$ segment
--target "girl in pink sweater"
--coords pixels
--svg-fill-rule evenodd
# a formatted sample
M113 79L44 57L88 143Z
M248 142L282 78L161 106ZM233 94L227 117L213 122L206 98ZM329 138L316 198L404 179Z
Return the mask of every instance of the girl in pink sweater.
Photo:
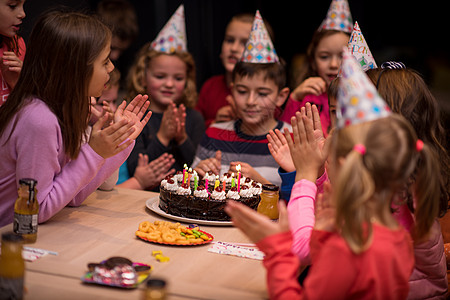
M112 116L107 112L94 124L90 136L85 137L90 113L90 97L100 97L114 67L109 59L111 39L111 31L102 23L93 17L78 13L54 11L43 15L36 23L31 34L27 51L19 80L4 105L0 109L0 227L13 221L15 201L17 197L18 180L25 177L37 179L37 199L40 205L39 222L44 222L67 205L78 206L94 191L126 160L134 145L134 141L150 118L150 113L143 117L149 105L148 96L138 95L127 107L124 101Z

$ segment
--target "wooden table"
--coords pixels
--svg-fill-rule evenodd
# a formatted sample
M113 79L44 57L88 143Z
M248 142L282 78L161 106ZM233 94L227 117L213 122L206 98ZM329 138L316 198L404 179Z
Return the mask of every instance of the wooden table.
M267 295L265 278L266 274L261 261L212 253L207 251L211 244L196 246L168 246L144 242L135 237L135 232L142 221L168 220L149 210L145 205L146 200L159 195L157 193L118 188L109 192L97 191L88 197L80 207L66 207L46 223L39 225L37 242L28 246L54 251L59 255L48 255L33 262L26 262L26 270L25 285L27 290L26 299L141 299L145 285L141 284L138 289L126 290L81 283L81 278L87 270L87 264L91 262L99 262L112 256L122 256L134 261L150 264L154 267L149 277L165 279L168 283L168 299L266 299ZM248 239L237 229L231 226L212 226L200 225L201 229L212 234L216 241L249 243ZM169 256L171 261L163 263L156 261L152 254L152 250L162 250L164 256ZM12 230L12 224L2 227L0 232Z

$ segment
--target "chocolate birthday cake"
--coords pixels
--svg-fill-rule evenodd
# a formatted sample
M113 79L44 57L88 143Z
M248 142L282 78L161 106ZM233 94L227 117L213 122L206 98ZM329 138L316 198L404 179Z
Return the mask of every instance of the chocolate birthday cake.
M224 210L227 200L231 199L242 203L255 210L260 202L261 184L246 177L236 177L229 173L224 174L220 179L210 171L200 181L196 173L178 172L177 174L168 176L161 182L159 208L165 212L172 215L193 219L215 221L228 221L231 219Z

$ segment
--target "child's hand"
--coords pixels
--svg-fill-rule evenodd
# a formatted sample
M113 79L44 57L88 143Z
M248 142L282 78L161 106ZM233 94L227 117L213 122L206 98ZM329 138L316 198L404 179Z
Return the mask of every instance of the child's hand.
M235 227L239 228L249 239L255 243L257 243L268 236L284 232L289 231L289 224L287 211L285 201L279 201L279 218L278 222L274 222L267 217L244 205L235 201L231 200L227 202L225 209L226 213L230 216Z
M227 97L226 95L226 100L228 103L231 109L233 119L236 119L238 117L237 114L236 103L232 95L228 95Z
M237 162L232 162L230 163L229 172L233 172L233 173L237 174L237 168L236 170L237 165L241 165L241 171L240 171L243 176L252 178L254 180L263 184L266 184L271 183L266 179L250 165L249 164L244 162L236 161Z
M296 168L296 182L302 179L306 179L315 182L318 172L323 165L327 157L326 153L320 151L317 141L314 135L313 122L311 119L299 112L297 112L295 117L292 117L291 122L294 140L292 140L290 133L286 128L285 131L285 137L288 143L292 159Z
M215 121L217 123L230 121L236 119L236 116L234 111L231 105L227 105L222 107L217 111Z
M175 169L169 169L174 164L175 160L171 154L165 153L159 157L149 163L148 160L148 156L143 154L139 153L138 164L135 171L134 176L139 183L143 189L149 189L154 187L158 185L166 176L175 172Z
M2 73L2 75L8 85L11 89L14 88L19 78L23 63L17 56L14 52L10 51L5 51L2 56L0 60L0 66Z
M215 174L219 174L220 173L221 165L221 158L222 154L220 150L216 150L215 157L206 159L199 162L197 166L193 169L201 176L205 176L206 172L211 171Z
M105 113L93 126L89 141L89 144L94 151L105 159L113 156L121 152L134 142L129 137L134 134L136 130L134 121L129 122L125 118L105 128L103 128L109 117L109 113Z
M107 126L109 126L112 120L113 114L114 113L111 108L108 104L107 102L103 102L102 108L101 106L100 108L98 104L97 106L97 101L95 97L91 97L90 112L89 125L93 126L106 112L109 112L111 117L106 123Z
M177 118L177 109L175 103L170 103L164 112L162 118L159 130L158 129L157 136L158 140L165 146L167 147L172 139L175 137L178 129Z
M145 114L150 104L147 95L137 95L127 106L125 100L118 107L114 115L114 121L115 123L119 122L123 119L129 122L133 122L135 131L128 137L132 140L135 140L141 132L149 120L151 116L151 110Z
M277 129L274 130L276 131L270 130L267 136L268 142L269 140L268 147L270 152L272 156L279 165L283 169L287 172L291 172L295 171L295 167L291 157L290 150L284 135Z
M326 82L320 77L310 77L305 80L298 86L297 86L291 94L291 96L294 100L301 101L302 101L305 96L309 94L315 95L319 95L325 92L326 92Z
M329 231L335 231L336 228L335 223L335 211L336 213L335 207L331 204L331 186L329 182L324 183L324 193L318 195L316 200L315 215L315 222L314 229L318 230Z
M176 115L176 122L177 128L176 133L174 138L178 145L180 145L184 143L187 139L188 138L185 127L186 113L186 108L182 103L176 111L174 111Z

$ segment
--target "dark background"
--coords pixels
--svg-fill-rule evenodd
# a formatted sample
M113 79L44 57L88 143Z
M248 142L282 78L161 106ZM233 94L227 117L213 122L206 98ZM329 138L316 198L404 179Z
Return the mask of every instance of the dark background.
M220 50L226 24L234 14L242 12L255 12L258 8L261 14L270 24L275 31L274 45L279 56L286 60L290 72L297 56L304 53L314 31L325 17L331 0L300 1L236 0L219 1L213 0L129 0L136 8L140 29L139 37L117 62L116 66L124 73L132 63L136 52L145 42L152 41L180 4L184 4L185 10L188 50L193 54L197 69L197 86L199 90L205 80L224 71L219 58ZM357 20L378 65L387 60L401 61L422 74L445 111L450 112L450 51L448 39L449 26L442 1L422 1L417 4L407 1L386 0L370 1L348 0L354 22ZM34 21L43 12L53 7L64 6L87 12L95 11L98 0L52 0L26 0L25 5L26 16L21 33L26 42Z

